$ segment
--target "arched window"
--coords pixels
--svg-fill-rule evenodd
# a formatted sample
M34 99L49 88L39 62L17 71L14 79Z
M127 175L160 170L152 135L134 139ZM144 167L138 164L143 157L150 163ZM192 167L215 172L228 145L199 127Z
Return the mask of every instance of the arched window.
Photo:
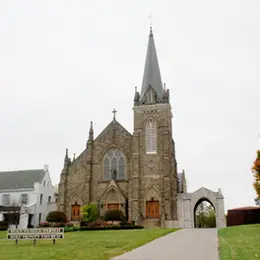
M157 151L157 135L156 122L153 120L149 120L146 125L146 153L149 154L155 154Z
M148 100L148 104L150 104L154 102L153 97L154 96L152 91L150 90L147 94Z
M105 155L103 159L103 166L104 174L103 176L104 180L119 179L125 179L125 158L123 154L120 150L116 149L110 149Z

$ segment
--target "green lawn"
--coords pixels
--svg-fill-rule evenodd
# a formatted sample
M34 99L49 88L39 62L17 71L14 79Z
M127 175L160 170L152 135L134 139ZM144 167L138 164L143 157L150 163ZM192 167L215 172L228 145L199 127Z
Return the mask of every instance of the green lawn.
M0 240L2 238L6 238L7 236L7 231L0 231ZM0 259L1 259L1 258L0 257Z
M56 245L52 245L52 241L37 241L37 245L33 247L33 241L19 241L19 243L16 247L15 241L0 240L0 259L17 260L17 259L22 260L49 260L53 259L58 260L84 260L106 260L112 257L123 253L146 243L159 237L175 231L174 229L169 229L153 228L155 229L127 230L95 231L70 232L65 234L65 238L57 241ZM6 236L6 232L0 232L0 236Z
M220 260L249 260L253 259L255 260L260 259L260 225L245 225L241 226L237 226L224 228L219 230L219 236L220 256Z

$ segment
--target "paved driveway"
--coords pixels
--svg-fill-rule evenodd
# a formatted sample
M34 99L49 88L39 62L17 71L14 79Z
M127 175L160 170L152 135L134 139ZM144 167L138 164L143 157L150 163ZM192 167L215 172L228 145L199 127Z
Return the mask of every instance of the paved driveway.
M147 244L122 255L117 257L113 258L113 260L192 260L218 260L218 248L217 229L184 229L179 231L172 233L160 238L153 241Z

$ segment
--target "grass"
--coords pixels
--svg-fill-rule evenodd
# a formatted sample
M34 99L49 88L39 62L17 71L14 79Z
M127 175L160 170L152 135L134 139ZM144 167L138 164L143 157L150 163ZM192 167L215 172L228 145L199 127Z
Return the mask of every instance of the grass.
M7 231L0 231L0 239L8 237L7 236ZM1 258L0 257L0 259L1 259Z
M92 260L106 260L112 257L123 253L169 233L177 230L173 229L167 229L155 228L153 229L129 230L92 231L73 232L65 233L65 238L57 241L55 245L52 245L52 241L37 241L37 245L33 247L33 241L19 241L19 243L16 247L15 241L5 240L0 240L0 259L17 260L15 259L24 260L53 260L51 259L60 260L81 260L85 259ZM0 236L4 237L6 236L6 232L1 232Z
M224 228L218 231L219 235L220 259L221 260L255 260L260 259L260 225L245 225L241 226L237 226Z

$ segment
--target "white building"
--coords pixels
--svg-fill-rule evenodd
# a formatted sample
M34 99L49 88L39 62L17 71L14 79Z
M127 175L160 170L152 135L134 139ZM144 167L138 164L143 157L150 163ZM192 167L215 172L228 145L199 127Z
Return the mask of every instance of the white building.
M26 228L30 226L36 227L41 222L46 221L47 214L51 211L56 210L56 188L52 186L52 185L47 165L42 169L28 170L14 171L0 172L0 221L7 221L9 228L15 227L22 228Z

